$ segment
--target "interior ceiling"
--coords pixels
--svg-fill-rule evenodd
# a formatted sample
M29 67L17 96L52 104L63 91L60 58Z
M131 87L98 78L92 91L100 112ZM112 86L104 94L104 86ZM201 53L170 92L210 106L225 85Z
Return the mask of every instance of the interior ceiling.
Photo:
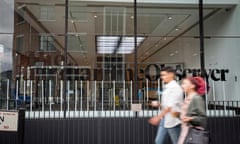
M71 42L71 47L75 47L69 52L69 54L77 65L94 65L98 56L96 49L96 36L101 35L134 35L134 21L132 3L126 4L124 6L113 3L102 4L93 6L93 3L75 2L71 2L70 0L68 28L68 34L72 36L76 36L78 41L73 44ZM167 8L162 8L157 5L153 6L142 6L137 9L137 34L141 36L145 36L145 41L138 47L138 58L140 61L144 61L150 56L155 53L182 34L198 22L198 8L181 8L174 6ZM35 29L41 33L49 33L57 35L56 39L61 46L64 47L64 41L63 37L65 32L65 5L63 0L55 0L50 3L46 0L41 1L35 0L21 1L16 1L16 11L23 9L29 13L25 13L24 17ZM41 19L41 7L46 5L54 8L52 14L53 19L45 20L47 19ZM214 12L217 8L208 8L204 10L204 17ZM126 55L127 61L131 62L133 59L133 54Z

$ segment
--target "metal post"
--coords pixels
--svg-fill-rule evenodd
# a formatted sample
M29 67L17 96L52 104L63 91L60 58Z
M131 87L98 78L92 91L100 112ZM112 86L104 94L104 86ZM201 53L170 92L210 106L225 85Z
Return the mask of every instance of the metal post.
M69 113L70 107L70 81L68 79L67 84L67 90L66 93L67 91L66 97L67 95L67 110Z
M63 109L63 81L61 79L60 84L60 110L62 113Z
M19 96L18 98L19 90L19 85L18 87L19 83L17 79L16 84L16 110L18 107L18 102Z
M52 109L51 104L52 106L52 99L51 92L52 94L51 90L52 92L51 87L51 80L49 80L49 98L48 96L49 103L49 107L50 113Z
M9 110L9 79L7 79L7 110Z
M26 95L26 81L24 81L23 84L23 90L24 88L23 97L24 105L25 107Z
M149 101L149 95L148 90L149 92L148 85L148 79L146 79L146 91L147 101L147 105ZM148 104L147 107L148 109Z
M97 89L97 86L96 86L96 81L94 81L94 111L96 111L96 109L97 107L96 106L97 103L96 102L97 100L96 100L96 89ZM94 113L95 113L95 112Z
M81 89L81 93L80 95L81 99L80 106L81 108L80 109L82 112L82 103L83 97L82 99L83 95L83 84L82 79L80 84L81 86L80 85Z
M123 84L123 108L125 111L126 99L126 95L125 92L126 94L125 88L126 90L126 84L124 79Z
M77 80L75 80L75 113L77 110L77 99L78 101L77 96L78 92L77 87Z
M63 71L64 70L63 74L64 80L64 87L63 85L64 91L64 118L66 118L66 97L67 91L66 84L67 80L66 82L67 79L66 75L67 71L66 73L67 68L66 70L67 60L68 62L67 58L67 54L68 42L68 18L69 4L69 0L65 0L65 42L64 57L64 67Z
M137 60L138 55L137 40L137 0L134 0L134 49L135 47L134 53L135 51L134 60L134 92L135 98L137 101L137 96L136 96L138 92L138 67L137 63L138 65Z
M89 111L89 81L87 81L87 111Z
M32 112L32 106L33 106L32 102L33 98L32 99L33 95L32 93L34 92L32 90L33 86L32 79L30 82L30 112Z
M101 85L102 89L101 87L102 91L101 93L102 97L102 112L104 109L104 87L103 89L104 85L103 81L102 79Z
M114 104L116 104L115 91L115 81L113 81L113 107L114 105L113 109L115 112L116 105Z
M200 57L201 73L203 77L205 67L205 63L204 48L204 28L203 13L203 0L199 0L199 27L200 43Z
M130 83L130 103L132 106L133 101L132 103L133 100L132 95L133 90L132 89L132 80Z
M41 93L42 91L41 97L42 95L42 111L44 111L44 81L42 79L41 84L41 91L42 89Z

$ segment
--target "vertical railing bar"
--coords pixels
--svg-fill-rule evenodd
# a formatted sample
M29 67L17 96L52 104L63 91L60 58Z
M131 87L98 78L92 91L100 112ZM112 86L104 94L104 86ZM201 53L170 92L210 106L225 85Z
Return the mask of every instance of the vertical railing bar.
M77 87L77 80L75 80L75 113L77 110L77 99L78 101L77 96L78 92Z
M238 114L239 117L239 101L236 101L236 104L235 105L236 105L237 109L236 109L237 111L234 112L238 112L238 113L235 113ZM237 115L236 116L237 116Z
M160 102L160 92L161 94L160 85L160 79L158 79L158 91L157 89L158 97L158 102ZM159 112L160 110L160 106L158 110Z
M69 115L70 105L70 81L68 79L67 84L67 109Z
M228 110L226 111L228 116L230 116L232 109L233 108L231 108L229 103L231 102L229 101L227 101L226 109L228 106Z
M62 113L63 109L63 80L61 80L60 83L60 110ZM60 116L60 115L59 114L59 116Z
M80 106L81 108L80 109L82 112L82 107L83 93L83 84L82 79L80 85L81 85L80 88L81 86L80 91L81 89L80 100L81 98Z
M52 106L51 108L52 102L52 96L51 92L52 94L51 84L51 80L49 80L49 98L48 96L49 103L49 107L50 113L52 110Z
M87 111L89 111L89 81L87 81Z
M125 111L126 101L126 93L125 95L126 91L125 92L126 85L125 80L123 80L123 108Z
M224 113L226 116L226 106L225 101L226 103L226 96L225 87L224 83L225 85L224 81L222 81L222 85L223 93L224 107Z
M148 79L146 79L146 89L147 99L147 103L146 101L147 105L147 109L149 109L148 102L149 104L149 95L148 90L149 92L148 85Z
M16 84L16 110L18 107L18 102L19 96L18 98L19 89L19 85L18 87L19 83L17 79Z
M115 105L116 107L115 103L116 99L115 98L115 79L113 82L113 105L114 107L113 108L115 114Z
M42 97L42 111L44 111L44 81L42 79L41 83Z
M95 102L97 101L96 97L97 99L96 94L96 90L97 86L96 85L96 81L94 81L94 112L95 110L94 114L96 111L97 106L96 105L97 103Z
M213 92L212 90L213 94L213 101L216 101L215 88L215 84L213 79L212 81L212 88Z
M24 88L23 97L24 104L25 106L26 96L26 81L24 79L23 86L24 84L23 88L24 86L23 90Z
M214 105L214 116L216 116L216 101L213 101Z
M32 103L33 97L33 89L32 91L33 86L32 79L30 82L30 112L32 112L33 102Z
M132 91L133 93L132 86L132 79L130 82L130 102L131 106L133 102L132 103L133 100L132 95L133 97Z
M234 105L234 101L231 101L232 105L232 109L234 113L233 112L234 115L233 116L235 117L235 112Z
M144 110L146 110L146 87L144 85L143 94L143 100L144 106Z
M205 107L207 108L205 108L207 112L208 110L208 84L206 79L204 79L206 85L205 86Z
M102 99L102 112L104 109L104 84L102 79L101 84L102 93L101 91Z
M9 79L7 79L7 110L9 110Z

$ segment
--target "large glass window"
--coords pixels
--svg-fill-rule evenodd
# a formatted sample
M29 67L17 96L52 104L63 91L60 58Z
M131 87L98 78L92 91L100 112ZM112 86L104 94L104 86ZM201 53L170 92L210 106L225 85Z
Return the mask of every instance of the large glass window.
M42 21L55 20L55 6L53 5L40 5L39 9L40 7L40 14L39 19Z
M57 111L112 110L130 110L132 102L140 104L143 110L155 110L148 104L153 100L160 100L163 83L160 79L159 73L161 68L165 66L171 66L177 69L177 79L180 83L182 78L186 76L204 75L211 89L206 97L206 106L215 106L218 101L225 107L226 101L238 101L239 73L238 64L239 58L238 41L240 32L238 28L239 23L239 8L238 3L231 1L224 3L210 1L205 1L203 9L204 39L204 45L200 45L201 40L199 27L200 23L198 1L179 1L169 2L158 0L137 2L136 12L135 14L133 1L124 1L115 0L110 2L102 1L79 1L71 0L65 1L59 0L39 1L29 0L25 1L17 0L1 1L0 18L5 20L0 22L0 66L1 70L0 79L4 80L1 86L7 84L12 100L17 102L11 106L15 108L23 104L28 105L28 111L42 111L53 110ZM12 10L12 17L4 16L8 10ZM206 64L204 70L201 74L202 63Z
M56 49L54 44L55 42L54 43L54 38L51 36L40 36L40 47L39 51L44 51L42 52L46 51L50 51L54 52Z

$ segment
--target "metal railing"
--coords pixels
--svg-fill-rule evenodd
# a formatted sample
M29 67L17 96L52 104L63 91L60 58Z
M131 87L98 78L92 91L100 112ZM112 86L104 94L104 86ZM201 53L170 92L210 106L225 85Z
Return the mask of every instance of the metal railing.
M155 83L154 88L150 86L149 80L145 80L145 88L141 89L139 94L133 95L133 81L89 81L67 80L64 86L64 80L57 81L52 80L25 80L21 81L17 80L15 83L15 90L10 89L10 80L5 80L5 95L1 94L0 101L1 109L17 109L23 106L26 110L26 118L65 118L92 117L150 117L156 115L160 110L150 106L150 102L153 100L160 100L161 91L160 90L160 80ZM235 117L240 115L240 101L206 101L207 109L207 115L211 117L220 116L224 116ZM137 110L132 110L132 104L139 104L140 108Z

